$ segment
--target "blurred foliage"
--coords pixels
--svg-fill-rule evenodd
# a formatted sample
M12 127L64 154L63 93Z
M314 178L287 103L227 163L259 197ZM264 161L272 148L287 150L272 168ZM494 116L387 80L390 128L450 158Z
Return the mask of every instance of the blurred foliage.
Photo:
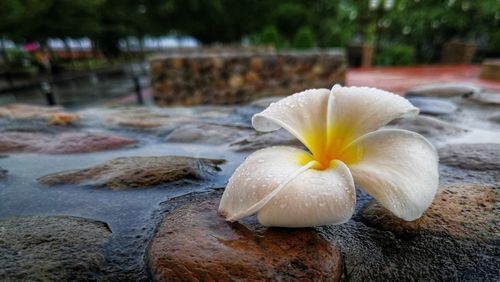
M400 44L402 45L386 46L377 54L375 65L390 66L394 65L403 66L408 66L416 64L415 55L415 48L408 45L404 45Z
M302 28L298 30L294 38L293 43L293 47L299 49L306 49L315 47L315 40L313 32L309 27L302 27Z
M271 45L279 49L285 47L285 43L282 38L278 30L275 26L269 25L271 26L266 26L262 31L259 37L254 40L257 43L261 45Z
M480 50L499 56L500 0L394 0L391 8L384 8L387 0L373 1L378 3L378 7L369 7L370 0L240 0L236 1L230 0L0 0L0 35L20 43L36 41L43 45L45 40L50 37L67 38L90 37L97 47L110 56L119 54L117 43L122 37L133 36L139 38L172 34L193 36L203 43L240 43L242 38L249 38L258 44L275 44L278 48L295 47L304 48L313 46L322 47L343 47L354 41L375 43L383 56L393 47L401 44L413 47L415 51L415 60L422 63L433 62L438 59L442 45L446 42L455 39L480 43Z
M10 49L6 51L6 56L12 67L22 68L26 67L30 67L31 65L32 56L28 53L20 49L16 48L14 49Z

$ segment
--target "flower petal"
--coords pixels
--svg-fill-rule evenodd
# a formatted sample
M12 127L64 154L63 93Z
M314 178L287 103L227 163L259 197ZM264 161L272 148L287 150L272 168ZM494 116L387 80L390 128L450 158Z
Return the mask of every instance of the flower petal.
M235 221L255 213L260 207L254 209L254 206L274 191L281 183L285 181L303 166L299 160L306 158L309 154L304 151L293 147L279 146L266 148L253 153L238 167L231 177L222 196L219 211L228 220Z
M331 89L331 94L334 98L333 103L329 103L328 110L328 119L327 123L328 129L328 146L332 146L341 149L357 138L367 133L378 129L393 120L398 118L414 116L420 111L404 98L389 92L378 89L366 87L343 87L336 85Z
M354 211L356 199L354 182L350 172L346 165L337 160L335 165L328 169L324 170L309 169L295 178L282 192L277 195L266 205L258 212L258 218L260 223L266 226L295 227L311 227L325 225L344 223L350 219Z
M284 98L272 104L263 111L253 116L252 121L253 126L256 130L265 132L274 131L282 127L288 131L301 141L311 152L323 148L326 140L326 132L325 132L327 117L327 107L330 91L327 89L310 89Z
M380 130L364 135L351 144L346 150L356 150L357 154L361 156L361 160L349 166L356 183L380 202L383 206L402 219L409 221L419 218L431 203L437 190L439 181L438 164L438 157L435 149L424 137L411 131L393 129L389 130Z
M235 172L231 178L222 197L219 211L227 220L235 221L257 212L259 220L263 225L287 227L306 227L345 222L350 218L354 210L355 198L354 183L349 171L343 163L338 162L329 169L320 171L311 169L301 164L301 160L310 156L308 152L292 147L271 147L253 153Z

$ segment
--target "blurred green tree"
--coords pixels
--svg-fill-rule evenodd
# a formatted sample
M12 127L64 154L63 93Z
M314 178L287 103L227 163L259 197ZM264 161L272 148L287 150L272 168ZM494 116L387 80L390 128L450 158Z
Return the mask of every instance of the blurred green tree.
M306 49L315 47L315 40L314 35L311 29L312 28L310 28L306 26L299 29L296 34L294 38L292 47L299 49Z
M369 0L278 0L272 1L258 0L54 0L0 0L0 35L18 42L37 41L42 43L49 37L90 37L108 54L115 55L120 51L117 46L118 40L131 36L142 38L147 35L156 36L171 34L190 35L204 43L239 43L242 38L259 38L256 42L276 44L280 48L294 45L302 27L308 27L307 36L315 41L310 45L320 47L345 46L353 40L378 42L381 48L403 44L415 47L417 62L436 62L443 44L452 39L468 40L482 42L484 50L497 50L500 26L500 0L448 0L444 1L422 0L380 0L377 9L370 8ZM261 41L263 35L270 32L269 26L275 26L274 39ZM385 3L394 3L390 9L385 9Z

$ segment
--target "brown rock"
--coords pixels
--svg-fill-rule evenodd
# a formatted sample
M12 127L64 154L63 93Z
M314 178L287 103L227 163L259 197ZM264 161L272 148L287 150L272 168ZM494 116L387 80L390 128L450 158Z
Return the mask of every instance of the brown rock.
M422 217L414 221L408 222L395 217L391 212L384 208L377 202L373 201L365 206L361 212L362 221L369 225L398 234L410 235L423 234L428 234L442 236L450 236L457 239L490 240L499 240L500 228L500 187L487 186L476 184L458 184L448 186L441 189L437 194L432 204Z
M241 75L237 74L233 74L229 79L228 83L230 87L235 88L241 87L244 82L244 80Z
M248 130L235 127L225 126L221 125L207 124L195 125L197 124L189 124L177 128L167 136L165 140L166 142L185 143L197 143L204 144L219 145L233 142L244 137L244 136L248 135Z
M257 72L262 70L264 64L261 58L252 58L250 61L250 69L253 71L257 71Z
M132 144L137 142L132 139L106 134L96 133L74 132L69 133L53 134L34 132L10 132L0 132L0 153L35 153L58 154L83 153L116 149Z
M229 223L217 214L217 210L220 194L215 193L208 199L188 204L172 212L161 222L151 242L148 252L148 267L155 281L264 281L268 280L283 281L338 281L341 273L341 254L337 245L329 243L321 234L314 229L290 229L268 228L263 227L257 223L255 218L251 218L239 223Z
M345 57L342 53L334 51L294 52L259 54L251 54L240 50L240 52L220 53L209 54L202 51L192 56L174 55L168 55L156 59L151 62L152 66L161 63L160 71L152 73L152 86L154 99L157 105L168 106L174 105L215 104L221 105L246 103L257 98L273 95L286 95L309 88L330 87L333 83L344 83L346 64ZM184 67L172 67L179 58L184 60ZM202 98L196 97L197 93L203 93Z
M115 190L130 188L145 188L173 182L179 180L195 181L205 179L217 172L219 169L217 165L223 163L223 160L201 159L188 157L170 156L162 157L124 157L111 160L93 167L84 169L67 171L51 174L38 179L42 184L51 186L71 184L98 187L103 187Z
M23 119L40 119L47 120L49 124L60 125L65 125L79 120L79 115L70 113L64 111L62 107L49 107L37 106L18 104L12 104L0 108L0 118Z
M447 165L466 169L483 171L488 170L496 171L500 172L500 144L488 143L482 144L452 144L438 150L440 162Z

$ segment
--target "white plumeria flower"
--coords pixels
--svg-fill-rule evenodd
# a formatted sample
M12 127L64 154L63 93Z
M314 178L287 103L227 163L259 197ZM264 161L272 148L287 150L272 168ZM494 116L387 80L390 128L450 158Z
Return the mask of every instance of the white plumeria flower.
M438 157L435 149L424 137L411 131L392 129L378 129L394 119L418 115L418 110L404 98L382 90L364 87L343 87L336 85L331 89L313 89L292 95L272 104L266 109L252 117L252 125L257 131L268 132L284 128L296 137L308 148L309 152L297 148L281 146L262 149L251 154L232 175L222 197L219 212L229 221L235 221L256 213L260 223L266 226L295 227L308 227L343 223L349 220L354 211L356 199L354 181L383 205L383 206L402 219L409 221L419 218L432 202L438 187Z

